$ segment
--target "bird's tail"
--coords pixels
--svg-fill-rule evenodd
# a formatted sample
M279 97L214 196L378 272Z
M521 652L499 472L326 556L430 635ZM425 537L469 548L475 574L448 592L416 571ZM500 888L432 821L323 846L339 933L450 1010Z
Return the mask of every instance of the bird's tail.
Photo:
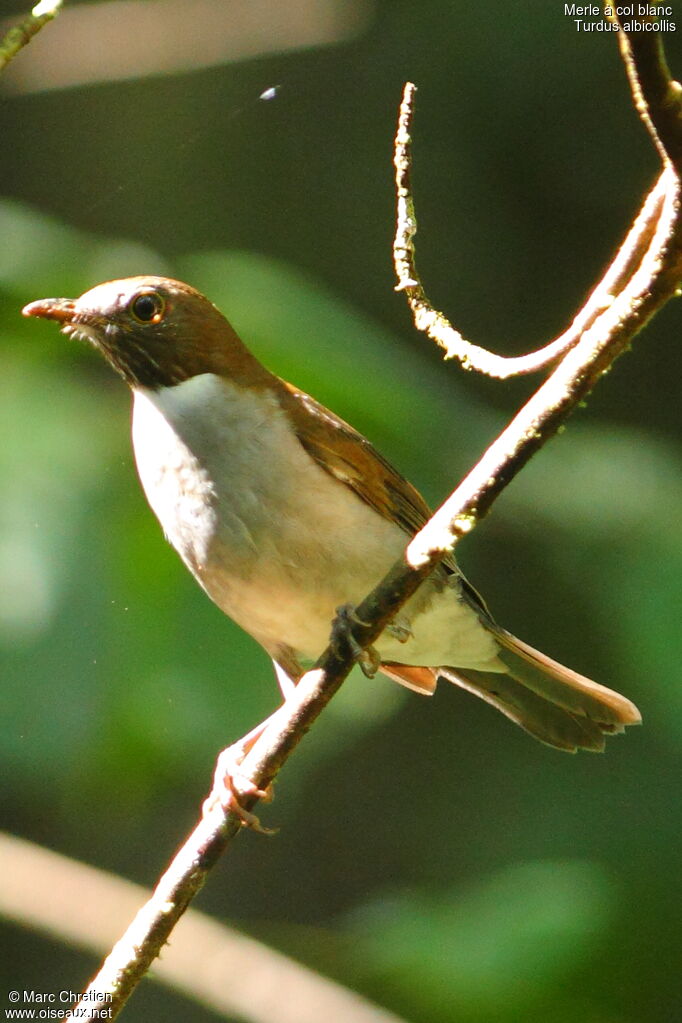
M485 700L538 739L559 749L575 752L579 748L594 751L603 751L606 735L622 732L626 726L641 723L641 717L637 707L625 697L565 667L495 625L492 630L501 648L498 656L507 669L507 673L445 667L438 670L438 674Z

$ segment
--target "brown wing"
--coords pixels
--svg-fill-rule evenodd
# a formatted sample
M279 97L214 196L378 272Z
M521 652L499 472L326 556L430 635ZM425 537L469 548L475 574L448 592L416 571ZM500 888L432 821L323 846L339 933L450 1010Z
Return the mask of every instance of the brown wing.
M341 482L347 485L383 517L396 523L411 537L425 524L430 514L429 507L416 489L356 430L303 391L283 381L285 388L282 397L293 420L300 442L319 465Z
M363 500L385 518L398 524L410 537L420 530L431 515L430 509L421 495L373 446L364 436L309 395L285 381L281 381L283 386L280 397L291 416L300 442L319 465L338 480L348 486ZM453 554L442 563L445 570L458 576L463 596L486 618L491 618L484 601L459 570Z

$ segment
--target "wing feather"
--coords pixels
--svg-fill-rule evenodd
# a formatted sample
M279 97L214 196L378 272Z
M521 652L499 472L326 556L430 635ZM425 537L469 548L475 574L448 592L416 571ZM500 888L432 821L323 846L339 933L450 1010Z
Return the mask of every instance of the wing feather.
M414 536L425 524L431 514L431 510L419 492L376 449L365 437L334 413L292 384L282 381L281 401L291 417L299 440L314 460L326 471L351 489L384 518L396 523L409 537ZM483 600L472 585L463 576L452 554L443 561L443 568L451 575L456 575L460 581L462 597L485 619L493 621Z
M430 515L429 507L419 493L373 446L364 436L309 395L290 384L286 384L284 398L298 437L303 446L319 465L341 482L348 486L383 517L395 522L411 537L425 524Z

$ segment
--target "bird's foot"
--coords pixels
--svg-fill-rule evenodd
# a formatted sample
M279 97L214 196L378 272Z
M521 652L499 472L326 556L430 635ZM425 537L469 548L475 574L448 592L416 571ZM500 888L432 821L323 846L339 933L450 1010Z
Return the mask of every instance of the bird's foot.
M247 798L254 798L269 802L273 799L273 789L271 784L261 790L241 769L243 758L265 728L264 723L243 739L222 751L218 756L211 793L203 804L202 812L205 817L218 805L226 812L234 812L240 819L243 825L261 834L272 835L278 830L264 827L257 816L244 806L240 800Z
M353 624L369 625L357 616L355 609L352 604L346 604L336 608L336 616L332 624L332 634L331 643L335 651L339 653L344 645L348 646L355 661L368 678L374 678L381 665L381 658L373 646L363 649L353 636L352 629Z
M401 643L406 643L409 639L413 637L413 633L408 621L404 616L396 616L386 627L386 632Z

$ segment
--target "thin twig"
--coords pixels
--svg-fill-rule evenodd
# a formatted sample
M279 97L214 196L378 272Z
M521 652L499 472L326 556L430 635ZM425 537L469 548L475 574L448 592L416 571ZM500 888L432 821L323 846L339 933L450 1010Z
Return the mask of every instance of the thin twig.
M664 52L661 32L648 31L626 31L624 18L616 13L616 8L607 4L611 12L607 17L615 24L619 24L618 41L621 55L628 77L635 106L652 138L664 163L669 159L680 173L682 169L682 87L678 81L672 79ZM660 19L651 16L638 19L652 22Z
M64 0L41 0L34 7L30 15L17 25L10 28L0 42L0 72L10 62L23 47L27 45L43 26L57 16Z
M613 296L619 293L638 266L650 242L658 217L664 189L660 178L651 190L625 239L608 269L566 331L542 348L522 356L504 357L491 352L465 339L441 312L433 308L425 292L416 268L414 240L417 224L411 184L411 128L416 87L408 82L404 87L395 142L394 163L396 174L397 212L396 231L393 248L394 264L398 282L396 290L404 292L413 315L416 328L424 332L444 350L446 359L457 358L465 369L471 369L499 379L536 372L553 364L576 344L582 334L613 301Z
M651 316L677 291L682 277L682 228L680 224L680 184L669 161L611 269L610 298L593 309L572 349L455 491L408 546L405 554L356 610L353 638L364 648L377 639L388 622L462 536L469 532L537 449L552 436ZM147 969L213 865L240 828L241 820L232 813L224 813L216 801L172 862L155 893L112 952L87 991L111 994L104 1016L88 1000L78 1005L78 1019L114 1018ZM238 794L247 809L257 801L252 788L265 789L353 667L354 652L337 643L327 649L313 670L304 676L290 698L273 717L241 765L242 774L253 783ZM653 125L659 121L655 103L643 87ZM632 55L633 67L638 67L638 54Z
M451 534L456 537L462 530L457 520L472 515L476 522L486 513L500 492L545 441L554 434L568 415L592 389L600 377L629 346L634 337L662 305L675 295L682 277L682 232L680 228L679 181L671 168L661 177L668 191L654 237L639 270L633 277L627 289L619 295L586 332L578 343L487 451L481 460L408 547L408 562L419 565L429 560L430 552L447 545Z

